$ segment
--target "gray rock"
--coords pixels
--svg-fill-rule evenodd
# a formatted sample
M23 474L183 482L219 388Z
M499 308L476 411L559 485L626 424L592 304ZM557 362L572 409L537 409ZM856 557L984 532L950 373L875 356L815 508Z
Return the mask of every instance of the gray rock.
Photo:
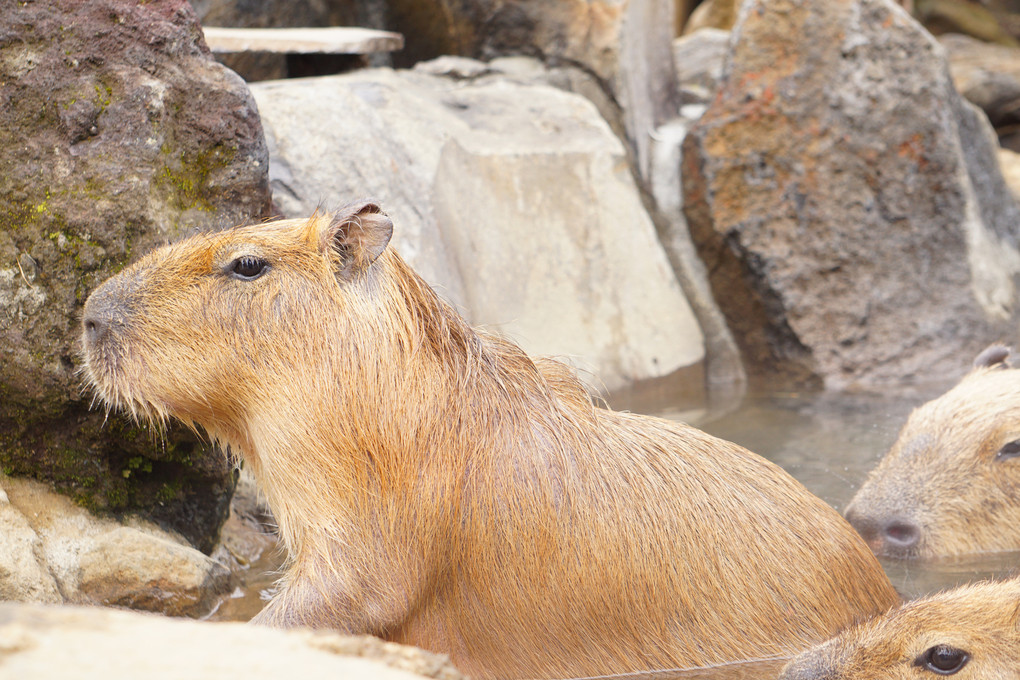
M1020 211L1004 184L995 159L994 138L986 119L953 90L942 48L900 8L885 0L863 0L845 3L804 3L782 9L773 3L755 0L743 4L729 66L718 96L684 141L684 208L695 240L709 271L715 295L756 377L840 386L953 376L959 371L961 356L973 356L991 340L1015 338L1018 318L1016 280L1020 265L1017 247Z
M207 623L98 608L0 603L0 652L5 676L49 680L73 677L79 680L115 680L141 678L156 680L220 680L227 676L271 680L288 677L315 679L400 680L428 677L440 680L460 680L464 677L442 656L372 638L346 637L334 633L305 630L277 630L234 623Z
M208 548L226 513L232 482L225 458L178 430L160 437L121 418L89 411L91 396L82 394L78 361L81 307L90 290L137 255L181 233L259 218L269 209L267 154L256 108L242 80L210 58L193 11L185 0L141 2L99 0L86 3L13 3L0 12L0 322L0 468L49 480L90 507L117 510L141 509Z
M396 248L475 324L496 325L532 353L562 356L593 372L607 388L700 365L704 353L701 333L674 277L631 176L624 149L592 105L583 98L545 86L521 84L501 75L465 80L381 69L344 76L253 85L271 150L271 174L276 202L287 216L307 215L323 202L368 195L377 198L394 219Z

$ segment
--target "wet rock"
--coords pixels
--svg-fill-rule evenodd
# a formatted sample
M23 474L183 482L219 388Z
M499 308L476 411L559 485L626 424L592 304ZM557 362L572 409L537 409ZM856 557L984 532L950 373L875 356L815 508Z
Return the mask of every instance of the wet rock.
M267 154L256 108L242 80L210 58L193 11L185 0L130 1L101 0L85 3L13 2L0 13L0 256L0 469L49 480L88 507L119 511L139 508L209 550L226 512L233 481L225 458L176 429L163 436L89 409L91 397L81 392L78 353L80 309L89 292L133 257L183 232L262 217L268 210Z
M833 3L748 2L743 8L726 77L715 100L684 141L684 207L693 237L710 273L714 293L756 377L840 387L856 383L878 384L928 376L957 374L960 356L974 355L992 338L1015 338L1018 315L1015 279L1020 269L1017 228L1020 213L997 168L994 136L984 116L954 91L941 47L899 7L885 0L845 1Z
M473 323L498 326L531 353L561 356L579 363L607 387L687 369L693 390L701 390L702 336L666 259L628 168L625 150L587 99L546 86L522 84L496 73L470 80L380 69L343 76L252 85L271 146L273 195L287 216L309 215L321 202L371 194L394 218L396 247L441 293L462 309Z
M6 528L0 538L0 578L0 591L5 599L39 602L59 602L114 605L178 616L205 616L232 587L229 569L189 546L182 538L163 531L151 523L131 518L126 524L92 515L42 484L28 480L0 477L0 485L11 502L0 505L0 527Z
M98 608L0 603L0 648L5 676L52 680L74 677L79 680L113 680L132 678L188 678L192 680L220 680L225 677L243 677L255 680L295 677L312 679L341 678L372 680L408 680L425 677L441 680L461 680L462 676L445 657L418 649L372 639L343 637L334 633L305 630L277 630L234 623L208 623Z
M965 98L982 109L998 132L1002 146L1020 151L1020 89L1020 48L986 43L964 35L950 34L939 37L939 41L945 48L948 55L951 74L956 88Z

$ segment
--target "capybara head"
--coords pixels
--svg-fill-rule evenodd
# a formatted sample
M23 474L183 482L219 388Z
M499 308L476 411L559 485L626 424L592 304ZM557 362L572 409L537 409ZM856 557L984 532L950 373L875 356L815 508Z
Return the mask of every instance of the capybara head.
M825 643L794 658L783 671L780 680L915 680L951 676L959 680L1020 680L1020 581L1014 580L974 584L907 603L889 613L852 627Z
M913 411L891 449L872 472L846 508L845 515L878 555L901 557L931 557L1020 549L1020 370L1009 367L1009 349L995 344L980 354L975 361L973 370L948 392Z

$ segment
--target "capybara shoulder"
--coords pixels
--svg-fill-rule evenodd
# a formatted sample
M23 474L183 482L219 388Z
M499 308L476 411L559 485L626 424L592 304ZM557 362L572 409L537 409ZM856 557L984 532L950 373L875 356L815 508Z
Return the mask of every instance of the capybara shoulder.
M973 584L910 602L884 615L850 628L826 643L795 658L783 671L780 680L913 680L951 676L960 680L1020 680L1020 581L1014 580Z
M1020 370L1009 367L1009 349L995 344L976 357L973 370L948 392L914 410L890 450L871 473L846 509L846 516L878 554L901 557L932 557L1020 549Z
M532 360L516 344L472 329L389 247L392 223L376 206L364 202L331 214L198 236L153 252L99 288L85 305L83 339L89 379L105 403L157 421L171 416L199 426L245 460L273 508L290 561L277 593L255 621L273 626L306 625L374 635L447 653L462 670L476 677L576 677L684 667L791 654L825 639L854 620L886 610L897 598L871 551L843 519L779 468L746 450L679 423L596 408L570 369L552 360Z

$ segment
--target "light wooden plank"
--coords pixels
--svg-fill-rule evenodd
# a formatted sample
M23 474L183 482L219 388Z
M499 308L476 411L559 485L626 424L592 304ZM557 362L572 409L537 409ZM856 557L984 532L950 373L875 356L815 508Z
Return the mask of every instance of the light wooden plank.
M399 33L354 27L294 28L280 28L268 29L246 28L203 27L207 44L213 53L255 52L298 53L364 54L400 50L404 44L403 35Z

